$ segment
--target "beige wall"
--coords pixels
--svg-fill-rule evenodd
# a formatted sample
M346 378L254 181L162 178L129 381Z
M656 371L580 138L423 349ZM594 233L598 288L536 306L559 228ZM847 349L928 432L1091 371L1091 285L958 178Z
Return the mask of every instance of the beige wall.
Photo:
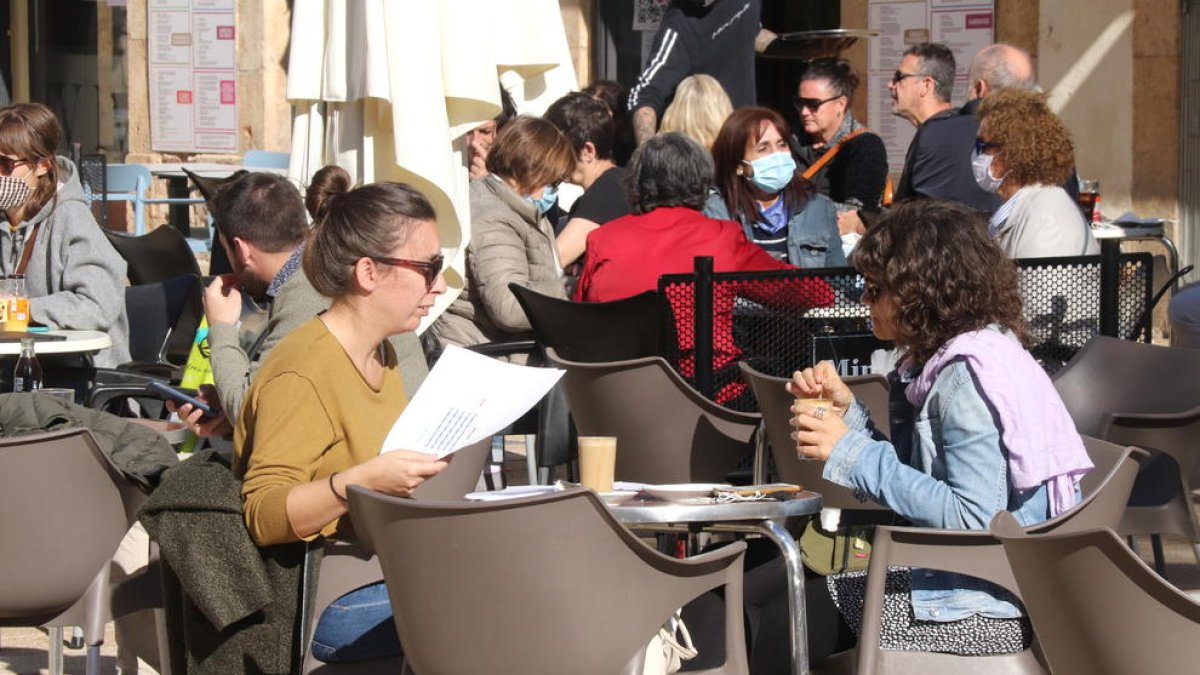
M592 31L595 0L559 0L561 12L573 64L579 86L584 87L592 81L591 60Z
M1133 8L1131 0L1092 0L1084 13L1073 3L1043 2L1039 25L1039 81L1049 94L1051 107L1061 116L1075 138L1077 169L1081 177L1100 180L1104 212L1115 214L1130 208L1133 167L1133 108L1131 95L1133 87Z

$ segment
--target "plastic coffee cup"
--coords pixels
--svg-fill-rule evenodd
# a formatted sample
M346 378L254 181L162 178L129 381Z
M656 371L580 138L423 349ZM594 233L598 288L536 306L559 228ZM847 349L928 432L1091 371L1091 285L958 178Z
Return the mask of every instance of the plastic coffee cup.
M797 400L798 403L805 405L811 408L817 408L822 409L826 412L820 414L827 414L832 408L832 402L830 399L814 398L802 398Z
M578 439L579 457L581 473L581 484L599 493L612 492L615 466L615 458L617 439L611 436L580 436Z
M59 399L67 403L75 403L75 390L70 388L46 388L44 387L38 390L39 393Z
M814 408L825 411L819 415L821 416L827 415L832 408L832 401L828 399L816 398L798 398L797 402L810 408ZM814 460L815 458L809 457L798 453L799 460Z

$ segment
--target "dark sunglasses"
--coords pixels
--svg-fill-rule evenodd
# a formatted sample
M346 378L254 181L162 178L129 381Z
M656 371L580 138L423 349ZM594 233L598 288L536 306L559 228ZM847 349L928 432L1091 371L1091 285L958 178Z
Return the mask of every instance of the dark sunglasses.
M797 96L792 96L792 104L799 113L806 109L815 112L825 103L841 98L841 95L837 95L824 99L808 98Z
M899 70L895 70L891 82L893 85L898 84L905 79L912 77L923 77L923 75L919 73L905 73Z
M439 254L430 260L424 261L395 258L371 256L371 259L382 264L410 269L421 273L424 278L427 291L431 290L443 268L444 260L444 254Z
M977 136L974 142L975 153L979 154L984 154L985 151L989 149L997 149L1002 147L1002 144L994 142L985 141Z
M26 165L31 163L31 160L21 159L14 159L4 156L0 156L0 176L10 176L15 168L21 165Z

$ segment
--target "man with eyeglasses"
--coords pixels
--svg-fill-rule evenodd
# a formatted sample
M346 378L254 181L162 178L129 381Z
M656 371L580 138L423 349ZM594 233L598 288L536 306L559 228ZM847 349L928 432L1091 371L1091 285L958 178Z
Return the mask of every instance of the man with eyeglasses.
M979 121L971 114L965 114L952 106L950 100L955 74L955 58L949 48L939 43L923 43L906 48L900 64L888 86L892 99L893 113L908 120L917 127L917 132L909 146L902 175L894 194L894 201L916 198L950 199L990 214L999 207L1000 198L983 190L975 182L971 168L971 157Z
M180 416L200 435L223 436L230 435L250 382L269 351L296 327L328 308L330 301L315 290L304 273L301 263L308 226L304 203L298 190L284 177L268 173L250 173L222 187L213 200L217 240L227 253L234 273L212 280L204 294L214 386L202 389L200 397L223 412L201 422L199 412L186 405L179 407ZM400 365L402 378L410 397L428 372L416 334L411 332L391 337ZM269 307L266 327L249 348L241 344L239 323L243 313L243 295L265 299ZM441 266L439 261L426 262L377 257L377 262L413 268L434 281Z

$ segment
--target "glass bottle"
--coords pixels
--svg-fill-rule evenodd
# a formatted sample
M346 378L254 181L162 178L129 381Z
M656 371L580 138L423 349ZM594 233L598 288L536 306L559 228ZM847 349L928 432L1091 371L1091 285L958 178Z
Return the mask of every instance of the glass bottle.
M21 339L21 353L13 372L13 378L14 392L28 392L42 389L42 370L35 353L35 340L31 337L26 337Z

